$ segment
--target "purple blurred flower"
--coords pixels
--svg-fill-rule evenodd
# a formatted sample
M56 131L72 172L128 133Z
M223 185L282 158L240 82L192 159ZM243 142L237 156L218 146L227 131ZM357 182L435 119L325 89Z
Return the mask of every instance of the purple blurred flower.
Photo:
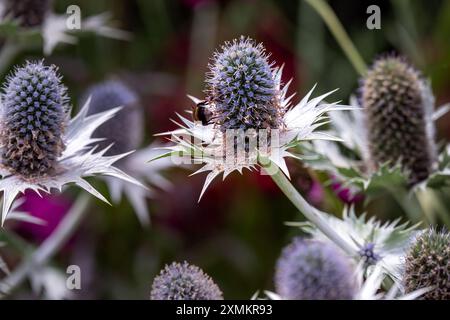
M275 285L277 292L283 299L294 300L345 300L352 299L355 294L355 281L353 278L353 272L350 260L345 256L333 245L314 240L297 237L287 246L283 250L280 257L277 262L275 274Z
M71 206L71 201L62 195L49 195L45 194L41 197L37 194L33 192L26 192L24 196L25 200L20 209L28 213L34 217L38 218L46 222L46 224L42 225L26 222L20 222L16 228L17 232L30 239L39 243L43 242L56 228Z
M309 189L307 198L311 204L316 205L320 205L322 202L324 198L324 193L323 189L321 185L318 181L313 180L311 185Z
M171 264L166 266L153 281L150 300L223 300L223 294L219 288L209 276L196 266L188 264L187 261L181 264L174 262Z

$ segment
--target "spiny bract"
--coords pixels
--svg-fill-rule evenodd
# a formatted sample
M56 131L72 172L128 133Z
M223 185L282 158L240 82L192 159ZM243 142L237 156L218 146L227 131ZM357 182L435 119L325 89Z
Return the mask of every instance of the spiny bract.
M170 265L167 265L154 280L150 298L152 300L223 300L223 296L221 291L217 285L212 280L212 279L199 268L185 262L181 264L175 262Z
M211 104L213 111L213 117L222 131L229 129L263 129L278 128L282 120L282 111L279 106L278 91L276 84L274 71L262 44L256 45L254 41L249 38L242 37L232 42L227 42L222 46L221 51L214 54L212 62L209 66L210 70L207 75L207 86L206 91L207 99Z
M1 115L2 113L1 147L2 165L25 178L31 178L45 174L51 170L64 149L64 144L62 137L67 118L67 109L65 105L67 101L66 88L61 83L61 79L58 74L55 66L45 66L42 62L28 62L22 67L18 68L8 78L3 90Z
M409 182L414 184L427 178L431 172L434 159L434 142L429 129L429 114L431 110L429 93L425 83L417 71L400 58L391 56L377 60L364 78L360 90L360 98L365 114L371 162L371 166L376 168L380 165L389 162L392 166L400 162L404 170L409 173Z
M443 300L450 300L450 233L446 231L437 232L434 228L425 231L419 236L411 247L406 257L405 266L404 285L407 292L411 292L418 289L430 287L431 291L427 292L423 297L424 299Z
M120 81L110 80L93 86L89 88L86 97L91 97L89 109L89 114L93 114L106 111L116 107L122 107L122 109L111 119L99 127L94 133L94 137L103 138L107 138L99 143L99 147L102 149L113 143L112 147L108 150L106 154L119 154L127 152L137 148L141 144L143 133L143 124L144 116L136 94Z
M352 299L356 293L356 289L354 284L352 267L349 260L338 251L340 250L331 245L323 243L319 241L299 238L295 238L293 242L283 249L281 256L277 263L275 277L275 285L277 292L283 299L296 300L338 300Z
M24 27L33 27L42 25L45 18L50 8L51 0L7 0L3 2L5 6L3 14L4 17L10 17L14 19L19 21L20 25Z

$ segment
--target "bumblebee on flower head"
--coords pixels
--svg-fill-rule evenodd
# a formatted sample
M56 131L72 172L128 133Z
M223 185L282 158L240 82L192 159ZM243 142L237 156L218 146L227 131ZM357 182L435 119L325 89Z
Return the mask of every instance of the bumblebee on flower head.
M205 126L210 124L213 116L213 114L211 110L209 110L209 105L207 100L201 100L201 101L195 104L192 108L192 113L193 119L194 121L198 121L200 122Z

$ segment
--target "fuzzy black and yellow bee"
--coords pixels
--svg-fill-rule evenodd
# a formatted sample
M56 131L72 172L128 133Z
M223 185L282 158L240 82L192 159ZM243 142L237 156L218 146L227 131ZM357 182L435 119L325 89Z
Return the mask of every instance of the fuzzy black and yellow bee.
M208 108L208 104L206 100L203 100L196 104L193 108L192 113L194 121L199 121L203 124L201 125L209 125L212 117L212 113Z

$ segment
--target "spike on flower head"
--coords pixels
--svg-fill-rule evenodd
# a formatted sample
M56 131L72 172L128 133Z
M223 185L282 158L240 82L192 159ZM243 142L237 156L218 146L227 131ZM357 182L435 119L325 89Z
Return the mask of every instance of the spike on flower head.
M371 165L375 168L387 162L394 166L400 162L404 170L409 173L410 184L414 184L427 178L431 172L435 156L433 136L430 114L432 110L433 98L427 85L416 70L399 57L389 56L377 60L364 78L360 90L361 103L365 113L371 161Z
M143 120L144 116L139 104L137 95L122 82L114 80L110 80L93 86L88 89L86 96L91 98L89 110L89 114L93 114L106 111L118 107L123 108L111 119L103 124L95 131L93 136L99 138L106 138L98 144L100 148L104 148L113 143L112 147L107 151L107 155L112 154L121 154L137 148L141 143L143 135Z
M23 66L15 70L12 75L8 77L6 84L3 89L2 104L2 129L0 137L1 147L2 165L25 178L31 178L47 174L54 166L65 147L62 137L65 128L67 117L67 109L65 105L67 101L66 88L61 83L61 79L55 66L46 66L41 62L28 62Z
M222 130L233 129L262 129L279 128L282 121L283 112L279 102L279 91L275 77L275 70L270 62L262 44L257 44L249 38L240 37L240 39L225 43L220 50L214 54L207 78L207 99L213 107L213 117Z
M34 27L42 25L44 20L46 16L49 11L51 4L51 0L5 0L4 3L5 9L4 7L3 17L11 17L16 20L18 20L21 26L26 27Z
M442 300L450 300L450 233L443 230L439 232L432 228L420 234L413 244L406 255L404 279L404 285L407 292L411 292L423 288L430 288L430 291L423 295L423 299Z
M167 265L154 280L150 298L152 300L223 300L222 292L209 276L204 273L201 269L186 262L180 264L175 262L170 265Z
M352 299L356 292L356 288L352 277L353 273L350 262L339 250L332 245L320 242L320 241L296 238L291 244L285 247L277 263L275 277L275 286L278 294L284 299L299 300L321 300Z

